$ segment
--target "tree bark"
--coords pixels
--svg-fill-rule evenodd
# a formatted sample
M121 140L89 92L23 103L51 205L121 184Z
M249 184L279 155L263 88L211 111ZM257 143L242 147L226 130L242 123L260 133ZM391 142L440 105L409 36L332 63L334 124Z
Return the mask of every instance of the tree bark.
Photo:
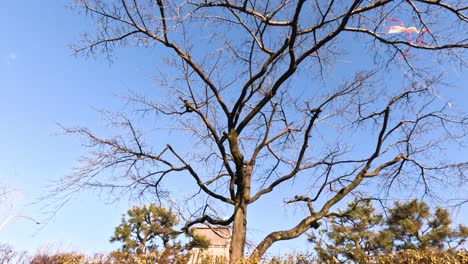
M230 246L230 259L229 264L236 264L242 261L244 257L244 252L246 235L247 215L247 207L245 201L241 200L239 204L236 204L235 209L235 214L233 223L232 238Z
M228 136L231 154L236 165L235 185L237 186L237 190L235 199L234 218L233 223L232 238L230 246L230 257L229 264L235 264L240 263L244 258L244 252L246 237L247 215L247 205L250 194L250 184L252 168L251 164L244 163L244 157L239 148L238 135L235 129L230 129Z
M261 258L271 246L274 242L281 240L287 240L291 239L296 238L303 234L310 229L310 225L318 219L321 218L316 215L310 216L301 221L297 226L289 230L273 232L269 234L266 238L265 237L255 249L252 253L249 259L255 262L253 263L259 262Z

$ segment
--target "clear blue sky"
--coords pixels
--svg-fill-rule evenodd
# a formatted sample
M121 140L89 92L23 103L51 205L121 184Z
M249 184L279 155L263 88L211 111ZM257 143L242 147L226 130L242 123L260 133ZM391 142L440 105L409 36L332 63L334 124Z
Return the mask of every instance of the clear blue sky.
M152 84L150 71L153 67L157 51L128 49L120 50L114 64L110 65L103 57L91 58L75 57L67 46L79 39L79 35L91 26L90 20L65 7L69 1L46 1L27 0L23 1L4 1L0 10L0 183L14 190L14 207L0 206L0 221L6 217L8 212L35 218L39 221L43 218L46 204L32 204L44 193L51 182L68 173L77 165L76 160L83 151L78 138L53 135L60 131L57 122L67 126L83 125L102 129L100 116L93 108L114 110L122 108L122 104L117 95L123 94L129 89L149 88ZM107 251L118 247L107 242L114 228L120 221L121 214L134 203L123 198L119 203L110 203L95 193L82 193L64 207L50 223L38 230L38 226L26 218L16 217L0 229L0 243L9 243L18 249L34 251L49 244L64 249L73 249L89 252ZM468 79L454 69L448 69L449 74L453 77L452 84L460 86L445 93L448 99L454 97L454 102L467 111L468 107L463 105L468 97L466 86ZM256 213L265 215L270 213L266 207ZM284 223L291 218L291 214L282 214ZM460 214L456 221L468 223L466 219ZM269 206L278 207L281 200L277 203Z
M79 38L79 34L85 29L85 21L73 11L65 8L67 1L29 1L6 1L0 9L0 124L0 182L15 190L15 208L4 207L0 217L5 217L8 212L35 218L42 221L45 204L29 205L43 195L48 185L53 181L70 172L81 152L79 139L66 136L54 135L60 131L57 122L68 126L83 125L97 126L101 121L94 108L111 108L120 107L120 101L115 97L130 88L126 84L139 85L150 85L150 81L138 66L143 60L144 54L130 56L123 53L119 60L111 66L103 59L95 60L91 59L75 58L68 46ZM17 217L10 221L0 232L0 242L10 243L19 249L28 249L33 250L46 244L55 244L87 251L101 251L117 247L107 242L114 228L120 221L121 214L132 204L125 200L118 204L106 204L104 200L90 194L82 194L61 210L55 219L38 232L36 224L24 218Z

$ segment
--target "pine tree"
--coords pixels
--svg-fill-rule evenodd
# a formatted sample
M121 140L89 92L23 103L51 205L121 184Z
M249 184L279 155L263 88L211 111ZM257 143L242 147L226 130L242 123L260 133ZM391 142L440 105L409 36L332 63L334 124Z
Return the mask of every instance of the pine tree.
M414 200L404 203L397 203L388 210L388 217L384 217L381 213L377 213L370 200L363 200L350 203L347 210L334 215L328 221L329 229L322 228L317 234L309 234L309 240L318 244L315 248L318 256L322 261L334 263L340 261L364 263L371 257L386 255L403 250L418 250L422 252L453 252L467 241L468 235L468 227L460 225L456 228L451 228L452 222L450 213L446 209L438 208L431 214L429 206L423 202Z
M174 231L174 228L179 222L176 215L169 210L152 204L148 206L144 205L142 207L134 206L127 212L128 217L124 216L122 218L122 222L119 226L115 228L114 236L109 240L112 242L123 242L122 251L132 253L148 253L157 249L159 241L166 248L173 246L178 246L174 239L178 236L178 233ZM171 246L170 242L173 242Z

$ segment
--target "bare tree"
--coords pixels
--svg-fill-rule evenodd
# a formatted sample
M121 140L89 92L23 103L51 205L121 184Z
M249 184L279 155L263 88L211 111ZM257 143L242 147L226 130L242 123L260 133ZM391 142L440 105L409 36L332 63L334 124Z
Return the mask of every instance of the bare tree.
M137 46L161 50L169 71L161 66L156 96L148 96L135 91L128 100L147 118L153 111L161 127L170 126L172 134L187 139L193 145L184 147L168 137L166 146L146 140L149 134L140 129L129 113L116 115L110 122L122 132L115 136L100 136L86 128L65 128L66 132L82 135L91 151L83 157L79 168L64 179L58 189L61 195L67 195L87 187L129 191L138 195L153 194L163 202L175 196L162 185L167 180L190 175L193 195L183 231L196 224L232 225L231 264L244 258L248 207L287 183L300 182L297 192L283 198L289 203L304 207L307 211L302 220L292 225L290 229L271 232L257 245L250 258L259 260L274 242L298 238L312 227L317 227L317 221L334 214L334 206L345 197L373 195L376 187L391 193L396 185L401 193L409 189L412 193L431 194L448 186L460 186L466 182L466 160L449 160L445 154L453 144L462 144L466 141L467 117L437 94L444 81L437 66L450 63L465 67L463 52L468 46L468 22L466 1L446 0L363 1L247 0L180 0L78 0L75 7L85 11L96 21L96 30L75 46L75 51L86 55L103 52L111 61L116 46ZM344 72L333 74L333 65L340 64L345 56L360 48L365 51L360 54L362 61L349 64ZM407 23L398 25L403 34L387 34L397 19ZM229 218L220 217L219 209L231 211ZM343 78L339 85L334 81L338 76ZM411 34L418 35L417 41L412 41Z
M29 263L29 258L26 253L27 252L18 252L14 251L12 247L6 244L0 244L0 263L3 264L24 264Z

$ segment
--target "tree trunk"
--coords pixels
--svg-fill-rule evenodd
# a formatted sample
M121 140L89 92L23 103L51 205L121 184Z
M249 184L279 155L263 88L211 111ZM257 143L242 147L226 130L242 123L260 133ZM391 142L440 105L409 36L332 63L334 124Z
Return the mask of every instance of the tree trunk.
M241 201L235 208L235 214L233 224L232 237L230 247L230 259L229 264L236 264L244 259L244 252L246 236L247 212L247 207L245 201Z

